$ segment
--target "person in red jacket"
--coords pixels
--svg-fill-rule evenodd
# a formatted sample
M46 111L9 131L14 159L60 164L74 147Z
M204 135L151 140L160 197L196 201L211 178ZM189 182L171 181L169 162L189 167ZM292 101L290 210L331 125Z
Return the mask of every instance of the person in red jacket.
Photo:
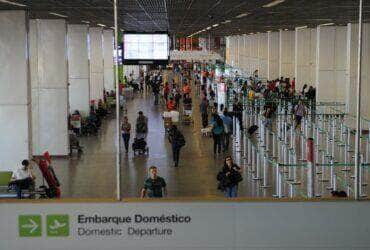
M173 98L174 97L170 97L170 98L167 102L167 109L168 111L172 111L176 110L176 104Z
M163 94L166 104L168 100L168 97L170 90L168 82L167 81L164 85L163 92Z

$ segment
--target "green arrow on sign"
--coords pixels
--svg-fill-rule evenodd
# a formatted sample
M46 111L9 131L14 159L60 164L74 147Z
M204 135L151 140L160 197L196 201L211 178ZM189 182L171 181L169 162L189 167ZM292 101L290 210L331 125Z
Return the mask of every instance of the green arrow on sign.
M41 215L21 215L18 217L19 235L21 237L41 237L42 233L41 220Z

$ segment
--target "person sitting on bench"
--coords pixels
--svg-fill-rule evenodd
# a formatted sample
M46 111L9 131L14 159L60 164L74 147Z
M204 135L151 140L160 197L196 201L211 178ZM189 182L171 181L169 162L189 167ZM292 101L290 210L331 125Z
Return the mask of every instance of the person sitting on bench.
M20 199L22 198L22 190L30 190L34 189L35 185L35 180L36 178L32 170L33 169L28 160L23 160L21 164L22 164L22 167L17 170L13 172L13 174L11 178L11 182L9 183L9 187L14 187L17 193L17 198Z

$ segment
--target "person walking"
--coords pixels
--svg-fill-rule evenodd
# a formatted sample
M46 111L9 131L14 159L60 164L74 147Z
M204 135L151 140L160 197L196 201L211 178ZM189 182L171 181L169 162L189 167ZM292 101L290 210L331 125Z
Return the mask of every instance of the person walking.
M222 141L222 139L224 131L224 125L222 120L218 114L214 114L214 120L212 124L213 128L212 129L213 138L214 142L214 155L216 155L216 151L219 155L221 153Z
M231 156L227 156L225 159L223 169L218 173L217 178L218 182L219 181L218 189L219 189L224 192L225 197L230 198L236 198L238 194L237 195L238 189L238 185L243 179L241 174L242 172L241 168L233 162L233 160Z
M306 108L303 104L302 100L299 100L298 104L295 107L295 119L296 123L295 128L296 129L301 123L302 118L306 115Z
M146 196L150 198L161 198L165 196L167 196L167 191L166 187L167 185L164 179L157 174L158 172L157 167L153 166L152 165L149 169L150 177L145 180L144 185L144 186L141 191L141 198L145 198Z
M154 105L158 105L159 97L160 87L158 83L159 82L153 81L152 90L153 93L155 98Z
M206 98L204 97L202 100L201 104L200 105L200 111L202 120L202 124L203 128L206 128L208 125L208 103Z
M136 138L139 139L145 139L147 135L148 131L148 120L146 116L145 117L142 111L139 111L138 114L139 116L137 117L136 124Z
M127 152L128 154L129 144L131 128L131 124L128 121L128 117L126 116L124 116L123 121L121 127L122 136L124 144L126 154Z
M178 129L176 125L172 125L172 126L169 132L169 136L168 138L170 143L171 143L173 154L174 167L178 167L179 159L180 155L180 151L183 146L185 146L186 142L185 139L183 135Z
M227 152L229 147L230 137L232 133L233 121L231 117L229 115L228 117L228 112L226 108L225 107L223 114L220 116L223 122L224 128L224 132L223 141L222 146L223 144L223 151L226 152Z

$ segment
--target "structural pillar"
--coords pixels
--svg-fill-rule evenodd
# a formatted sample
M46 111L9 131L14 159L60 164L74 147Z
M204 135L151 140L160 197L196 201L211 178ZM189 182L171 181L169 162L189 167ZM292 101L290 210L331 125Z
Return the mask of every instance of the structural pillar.
M248 75L250 75L253 71L251 69L251 59L250 61L251 55L251 40L249 35L246 35L244 39L245 54L246 60L246 68L245 70Z
M346 73L347 55L347 30L345 26L317 26L317 33L316 78L316 85L317 101L329 101L344 102L345 100Z
M72 113L76 110L79 110L82 115L87 116L89 113L90 89L89 85L90 83L90 74L88 52L88 25L67 25L68 32L68 39L67 43L68 51L68 62L69 84L69 101L70 113Z
M115 89L114 84L114 78L113 57L113 31L111 30L104 30L103 33L103 42L104 62L104 87L106 91L110 91Z
M52 155L69 155L68 116L68 92L67 83L68 79L66 35L67 31L66 20L43 20L37 19L30 21L29 44L30 42L30 66L32 93L32 129L33 155L40 155L47 151Z
M303 85L307 84L309 86L315 86L315 79L316 57L316 30L307 28L296 28L295 37L295 45L296 43L295 52L295 67L296 87L296 91L301 91L303 86Z
M357 86L357 69L358 67L357 62L358 40L358 24L353 24L351 23L347 25L347 75L346 84L347 88L346 95L346 99L347 111L351 114L356 114L357 92L356 94ZM362 34L362 51L361 74L361 116L369 120L370 118L370 98L367 96L370 91L370 23L363 23L362 26L363 33Z
M254 71L259 69L258 49L259 44L258 43L258 35L256 34L254 34L250 36L251 40L251 54L250 61L251 73L253 74Z
M267 75L267 80L271 80L275 79L279 77L279 33L277 32L268 32L268 46Z
M90 39L90 100L94 100L97 105L98 99L103 99L104 83L104 76L103 53L103 45L102 36L103 28L99 27L94 27L89 29Z
M23 159L29 159L31 152L30 147L31 137L30 92L29 69L27 54L28 45L27 42L27 25L28 21L25 11L0 11L0 49L0 144L0 171L13 171L19 168L20 164Z
M280 77L284 77L293 78L294 76L294 65L295 43L295 36L294 31L286 31L280 30L279 39L279 52L280 56L279 61L279 75Z
M267 78L267 69L268 65L267 61L268 57L268 34L266 33L259 33L258 36L258 48L259 72L259 77L263 78Z

